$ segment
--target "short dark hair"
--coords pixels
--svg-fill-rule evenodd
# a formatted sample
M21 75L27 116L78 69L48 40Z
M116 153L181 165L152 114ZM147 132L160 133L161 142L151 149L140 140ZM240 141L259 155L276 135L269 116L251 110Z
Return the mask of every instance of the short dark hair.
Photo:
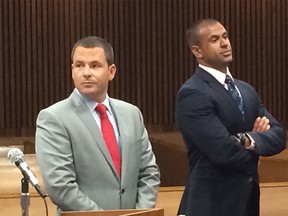
M99 47L103 48L105 54L106 60L109 66L113 64L114 64L114 53L113 48L110 43L109 43L105 40L102 38L95 36L89 36L78 40L74 45L71 54L71 59L73 63L73 59L76 48L80 46L86 48L92 48Z
M200 27L204 24L210 24L210 25L214 24L219 23L219 21L214 19L210 19L210 18L208 19L201 19L194 22L191 26L186 32L186 40L189 47L190 48L194 45L198 45L200 44L199 31Z

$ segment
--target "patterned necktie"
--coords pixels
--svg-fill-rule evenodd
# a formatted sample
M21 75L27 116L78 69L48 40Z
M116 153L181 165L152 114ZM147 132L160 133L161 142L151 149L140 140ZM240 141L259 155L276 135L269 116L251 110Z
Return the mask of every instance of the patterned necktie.
M100 115L101 125L101 129L103 137L112 159L115 167L119 176L121 176L121 159L119 150L115 136L114 132L113 127L109 119L107 114L105 105L101 104L98 104L96 108L96 110Z
M228 75L226 75L225 83L226 83L228 87L228 91L231 95L232 97L236 102L239 109L242 114L243 115L244 115L243 102L242 98L240 94L237 90L235 86L234 82L230 76Z

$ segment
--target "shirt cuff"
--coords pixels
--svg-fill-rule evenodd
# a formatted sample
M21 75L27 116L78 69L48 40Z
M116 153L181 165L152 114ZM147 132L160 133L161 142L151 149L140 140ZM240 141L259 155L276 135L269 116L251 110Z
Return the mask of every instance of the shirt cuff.
M246 149L250 150L254 150L255 148L255 142L253 138L247 133L244 134L249 138L251 143L250 146L246 147Z

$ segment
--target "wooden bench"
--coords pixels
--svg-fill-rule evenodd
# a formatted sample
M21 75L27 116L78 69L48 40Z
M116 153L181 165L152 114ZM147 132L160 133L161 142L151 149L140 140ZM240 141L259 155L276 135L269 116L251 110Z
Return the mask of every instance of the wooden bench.
M185 184L187 178L188 172L188 165L185 146L181 136L179 132L174 129L174 131L154 132L149 133L150 138L157 162L160 168L161 174L161 186L180 186ZM283 172L288 166L288 149L279 154L271 157L260 157L259 174L261 183L278 182L288 182L288 172ZM24 153L27 154L35 153L34 140L34 136L25 136L21 137L0 137L0 157L2 154L3 157L7 156L7 148L11 146L20 146Z
M3 156L4 154L5 149L9 148L10 147L20 147L22 151L26 154L36 153L35 152L35 140L34 136L20 136L18 137L0 137L0 155Z
M175 132L150 133L150 139L152 144L153 150L156 156L157 164L159 165L161 173L161 181L162 186L175 186L184 185L187 179L188 173L188 163L186 153L185 145L181 136L179 132L175 131ZM288 182L288 171L286 171L288 166L288 148L279 154L269 157L260 157L259 172L260 183L283 182Z

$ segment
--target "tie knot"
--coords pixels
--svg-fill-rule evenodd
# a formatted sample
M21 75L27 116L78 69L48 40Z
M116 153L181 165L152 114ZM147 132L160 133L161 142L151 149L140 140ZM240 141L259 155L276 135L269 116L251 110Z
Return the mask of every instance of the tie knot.
M96 106L95 110L101 115L99 116L103 116L107 115L106 110L106 106L104 104L100 104L100 103Z
M226 84L230 84L234 82L233 81L232 78L228 75L226 75L225 82Z

